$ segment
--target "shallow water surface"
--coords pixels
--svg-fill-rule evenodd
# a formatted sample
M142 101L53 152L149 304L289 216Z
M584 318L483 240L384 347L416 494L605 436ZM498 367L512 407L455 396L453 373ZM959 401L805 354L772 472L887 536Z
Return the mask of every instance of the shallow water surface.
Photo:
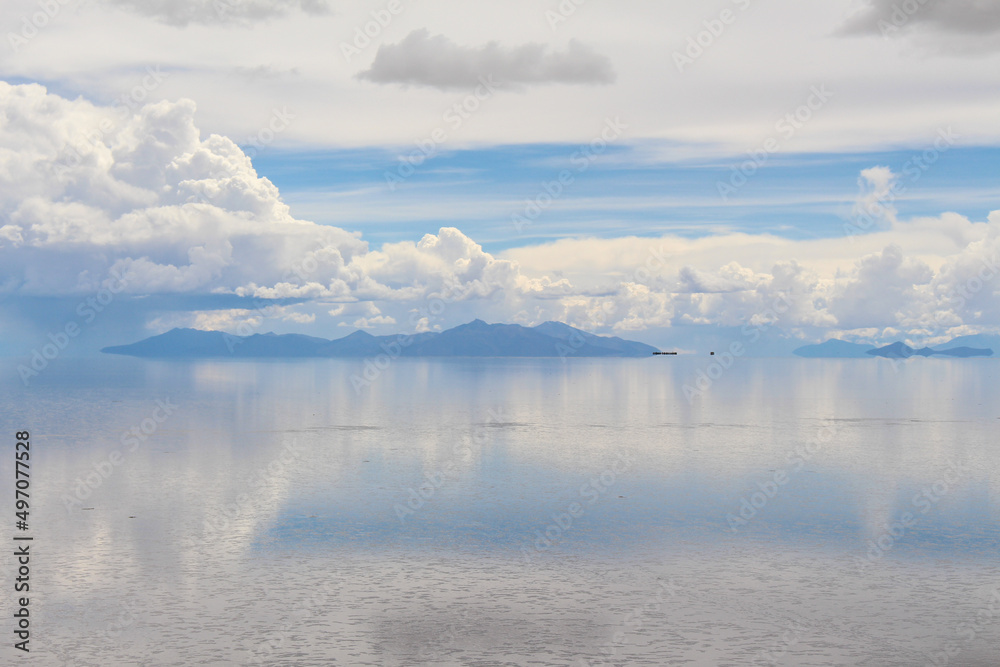
M244 362L216 361L58 360L26 389L11 368L3 375L4 428L33 433L33 663L59 665L143 664L396 665L925 665L981 665L1000 664L1000 414L997 361L916 359L896 365L878 360L741 359L696 396L690 391L708 360L681 357L628 360L398 360L358 391L350 377L364 370L360 361ZM14 478L10 459L3 457L5 479Z

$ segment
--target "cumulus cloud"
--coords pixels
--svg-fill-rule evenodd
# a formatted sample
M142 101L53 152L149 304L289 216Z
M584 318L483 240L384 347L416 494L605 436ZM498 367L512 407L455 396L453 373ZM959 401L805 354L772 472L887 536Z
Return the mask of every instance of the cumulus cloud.
M121 107L98 107L82 99L68 100L48 93L41 85L0 85L0 206L0 286L19 297L83 296L113 284L126 295L224 295L275 303L292 301L324 303L328 313L332 304L356 302L409 303L437 298L457 303L503 295L507 298L556 296L567 292L566 281L524 277L514 262L493 257L456 228L444 228L415 242L394 243L372 251L358 234L293 218L272 182L258 176L249 159L229 138L213 135L203 138L194 123L195 105L189 101L151 103L134 114ZM389 325L395 320L375 307L356 313L346 306L343 314L366 326ZM242 315L255 326L260 315L302 323L311 321L316 313L265 311ZM213 321L200 314L194 322L230 322L241 315L235 311Z
M867 341L902 335L918 338L946 338L968 333L1000 331L1000 211L977 223L956 214L904 221L886 215L881 226L859 236L794 241L766 235L728 234L692 239L683 238L565 239L544 245L507 250L502 256L516 260L524 273L557 272L573 284L578 296L539 305L521 315L528 321L546 317L579 324L601 322L616 331L639 331L650 328L694 326L728 327L761 326L813 340L822 340L834 333ZM873 195L897 180L894 172L875 167L859 179L864 186L856 207L865 210ZM598 276L621 272L630 277L616 285L605 285L605 294L593 297L578 293L602 284Z
M847 279L837 285L832 291L829 310L839 326L848 328L895 325L913 325L915 316L923 309L926 293L922 288L930 283L934 275L929 266L919 260L904 257L902 249L897 245L890 245L880 252L861 258Z
M339 326L387 331L432 331L477 317L532 325L551 319L602 332L639 332L676 327L759 327L819 337L825 330L931 336L1000 330L1000 211L977 223L957 214L903 221L893 212L877 226L854 237L796 240L767 235L729 234L692 238L667 235L660 238L570 239L491 254L457 228L445 227L418 239L371 248L357 233L294 218L272 183L255 172L250 160L231 140L217 135L203 136L194 122L195 105L188 101L154 103L136 112L50 95L41 85L0 86L0 234L0 291L9 303L34 299L82 299L112 285L144 326L157 330L177 326L262 330L279 322L329 336ZM857 210L869 210L897 180L889 169L874 167L863 172Z
M573 84L610 84L616 77L610 60L578 41L571 41L564 52L551 52L546 45L531 43L508 49L493 41L479 47L460 46L443 35L431 36L426 29L414 30L397 45L381 45L370 68L358 74L359 78L382 84L393 83L449 89L471 88L479 85L481 79L494 79L502 85Z
M278 285L295 275L293 261L317 263L311 279L334 293L357 283L357 276L347 267L356 254L366 252L367 245L351 233L293 219L272 183L258 177L246 155L229 139L214 135L202 140L193 120L194 104L186 101L148 105L135 115L47 94L43 87L0 84L0 104L9 121L1 126L3 175L0 195L5 229L3 248L10 257L6 270L17 276L22 294L47 295L93 290L115 273L129 274L127 291L138 293L234 291L253 282Z
M282 17L298 10L312 15L329 13L330 9L327 0L102 0L106 6L123 9L144 16L150 17L167 24L180 27L192 24L247 24Z
M861 192L854 206L854 219L861 225L885 228L889 227L896 222L897 210L894 204L896 197L895 191L899 180L898 175L885 166L878 166L862 170L860 175L859 184Z

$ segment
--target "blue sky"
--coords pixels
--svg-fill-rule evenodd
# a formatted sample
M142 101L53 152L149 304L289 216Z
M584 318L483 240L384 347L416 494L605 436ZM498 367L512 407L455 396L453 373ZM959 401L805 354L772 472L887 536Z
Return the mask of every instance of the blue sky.
M671 162L645 160L640 147L613 146L581 173L570 158L586 149L586 145L536 144L440 152L417 168L405 182L391 190L384 174L398 169L398 150L307 151L266 150L252 160L259 174L276 183L295 216L358 231L374 243L410 240L444 224L458 225L491 252L568 237L660 236L666 233L698 237L723 231L766 232L789 238L841 237L844 222L851 220L861 170L882 164L898 172L923 150L917 148L863 153L772 155L753 177L725 202L719 194L718 182L727 182L746 154ZM935 216L946 210L975 219L985 219L1000 197L1000 148L971 147L949 150L896 201L901 217ZM516 227L510 216L524 213L526 201L542 193L564 168L572 172L574 182L528 226Z
M1000 7L968 0L925 4L901 15L891 0L834 0L827 2L732 0L569 4L553 0L462 3L455 0L333 2L326 0L97 0L57 3L43 16L35 0L9 0L0 16L0 272L0 342L11 355L30 353L78 315L77 306L99 296L110 302L72 344L82 354L183 326L241 333L300 332L334 339L360 328L377 334L440 330L477 318L530 325L553 319L592 331L695 352L740 338L748 327L763 334L758 350L777 353L833 336L867 343L936 344L960 335L1000 331L1000 211L996 164L1000 155Z

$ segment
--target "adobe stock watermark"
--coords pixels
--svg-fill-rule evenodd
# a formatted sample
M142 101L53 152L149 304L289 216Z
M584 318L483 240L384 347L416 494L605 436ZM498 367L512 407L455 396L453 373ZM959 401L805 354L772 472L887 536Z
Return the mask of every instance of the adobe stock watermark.
M654 276L660 276L667 267L668 256L662 244L658 247L648 247L649 255L643 263L632 271L630 278L632 283L644 285L648 285ZM578 332L575 332L558 343L556 349L561 360L566 361L568 357L578 354L580 350L586 346L588 340ZM605 301L600 304L600 309L588 324L591 328L599 329L606 326L615 308L615 304L609 301Z
M562 23L564 23L574 16L580 7L587 3L587 0L561 0L555 9L546 10L544 16L551 29L554 33Z
M393 192L415 173L417 169L440 152L440 147L448 141L452 133L457 131L488 101L494 97L503 84L494 80L493 75L479 76L479 85L471 92L451 105L441 116L444 125L436 127L422 139L415 140L416 149L398 157L398 164L394 171L386 170L383 175L388 189Z
M383 341L379 345L382 352L372 357L365 358L361 373L352 373L349 379L357 396L373 385L391 365L402 356L414 342L415 334L397 334L394 341L387 342ZM419 331L427 330L432 319L439 320L447 310L448 306L462 298L464 294L463 288L457 284L444 288L441 293L430 298L425 306L410 313L409 325ZM502 287L502 285L484 281L484 288Z
M834 93L826 88L825 84L812 86L804 103L777 120L773 126L776 134L764 140L758 148L747 151L749 159L731 168L731 172L728 181L717 181L716 185L718 193L723 202L728 202L730 197L738 192L769 160L771 156L781 151L784 141L789 141L834 97Z
M79 0L37 0L38 11L20 16L20 29L16 32L8 32L7 37L12 52L17 53L23 48L57 17L67 5L75 4Z
M398 359L402 356L405 350L414 343L414 334L398 334L395 340L379 342L379 346L383 351L373 357L366 357L363 363L363 369L360 373L352 373L349 379L356 395L360 396L363 391L368 388Z
M893 4L891 13L888 20L882 18L876 23L882 37L886 39L894 35L904 28L926 5L931 4L939 0L903 0Z
M224 333L223 339L230 354L234 354L237 346L243 344L247 338L260 329L266 320L283 312L285 305L253 296L249 305L253 307L244 309L256 315L259 319L246 319L235 326L234 333ZM319 264L312 255L308 255L302 262L295 262L282 274L281 283L289 284L293 277L298 277L300 281L306 282L320 269Z
M978 294L1000 274L1000 257L995 252L990 258L980 258L981 265L976 274L966 279L957 286L950 289L944 296L954 308L959 309L965 308L969 303ZM938 324L943 324L943 320L947 317L947 313L938 310L936 317Z
M243 6L245 0L212 0L212 5L218 19L222 20L226 19L231 12Z
M883 191L870 201L858 204L855 208L852 222L843 224L843 231L850 241L854 242L854 237L875 228L880 220L884 220L890 212L890 206L907 192L908 186L915 183L940 160L943 155L953 148L961 137L950 127L938 129L937 136L931 146L919 154L911 156L902 166L900 174L905 178L905 183L894 174Z
M752 665L761 665L765 667L778 667L794 645L800 642L805 626L793 621L788 621L784 632L773 640L770 646L757 652L754 656Z
M727 32L728 28L736 23L740 15L732 9L726 8L721 11L717 17L703 21L702 25L704 29L693 35L687 37L687 44L683 51L673 51L673 58L675 65L680 73L684 72L686 68L692 65L699 59ZM742 12L748 11L752 4L752 0L730 0Z
M860 572L880 561L901 540L920 523L921 518L925 516L939 503L952 492L962 479L973 471L973 467L966 463L957 463L951 460L940 478L930 485L924 487L911 498L910 509L899 514L895 521L883 523L881 532L874 538L868 540L865 559L856 556L851 557Z
M742 357L746 354L748 347L757 343L764 332L773 326L791 307L792 303L784 293L779 293L764 312L756 316L741 328L741 333L744 338L748 339L746 343L740 340L733 341L723 353L717 356L704 368L699 370L694 384L685 384L682 390L690 405L696 397L703 397L720 378Z
M270 636L257 642L256 647L250 650L250 656L246 664L253 665L275 665L275 653L285 646L291 636L301 628L304 621L319 614L323 605L331 600L339 600L343 588L328 581L322 581L312 592L308 599L300 604L290 605L289 611L296 622L285 622L279 627L269 632ZM285 598L285 590L264 594L260 599L276 599L280 597Z
M93 471L76 478L72 493L63 494L61 499L68 513L82 505L125 461L128 454L132 454L155 434L163 423L173 415L178 406L172 403L170 398L156 400L157 405L147 417L121 434L119 441L121 447L110 452L106 458L93 465Z
M55 166L55 172L62 177L71 169L80 165L86 157L93 153L96 147L105 145L106 137L112 134L127 120L141 109L150 95L169 77L169 73L161 71L161 65L146 66L145 73L136 85L113 100L110 107L113 113L113 118L102 118L94 129L85 133L67 145L67 155Z
M555 179L542 183L539 192L533 197L526 200L523 211L512 213L511 220L517 232L521 233L524 227L531 225L564 194L565 190L574 183L577 175L586 172L597 159L606 152L610 145L619 140L623 133L629 126L617 116L613 119L606 119L600 134L587 144L581 147L570 156L569 160L575 169L562 169Z
M246 136L246 145L242 149L247 156L252 159L274 142L278 135L287 130L291 125L296 116L288 111L287 106L281 109L273 108L269 119L266 124L259 129L256 135Z
M820 428L808 442L798 446L787 454L785 460L790 467L775 470L766 480L756 482L757 490L741 498L738 509L725 515L730 533L736 533L761 513L769 502L778 496L782 488L788 484L823 448L827 444L833 441L839 430L836 424L827 424Z
M599 650L603 657L602 659L586 658L579 658L578 667L602 667L606 665L620 664L623 657L619 655L630 633L637 633L643 628L646 615L659 612L668 602L664 597L664 593L668 594L671 599L677 596L677 587L672 578L666 583L658 579L658 590L639 606L632 609L624 617L622 623L612 634L610 641L604 643ZM605 662L614 658L617 662Z
M991 597L987 600L984 606L977 610L971 620L961 622L956 625L955 631L957 639L949 640L941 649L930 653L924 667L945 667L952 664L952 660L962 653L965 648L992 625L996 624L1000 616L1000 589L993 589Z
M527 564L531 562L534 554L540 554L557 545L573 527L598 501L605 497L613 485L618 481L619 477L630 470L634 461L622 451L619 454L606 470L590 479L579 488L578 498L568 503L562 511L551 514L552 523L534 531L535 539L526 546L521 546L520 550Z
M459 442L454 445L451 452L452 458L438 470L432 473L425 473L423 483L417 488L403 488L408 497L405 503L395 503L393 507L394 512L401 524L405 524L407 519L423 509L437 494L447 481L458 477L458 469L460 462L470 460L474 452L473 447L465 442ZM478 426L472 430L470 438L475 447L481 447L490 440L486 429L482 426ZM504 423L502 408L488 410L486 425Z
M277 654L281 649L294 650L302 644L297 636L303 628L317 622L327 625L332 606L340 606L347 576L337 568L326 569L316 577L315 586L309 589L307 598L291 597L279 578L272 582L262 580L256 581L253 593L254 599L265 600L285 600L287 604L283 607L283 616L287 619L279 625L273 624L264 637L256 641L253 648L248 649L250 656L239 663L251 665L272 665L281 664L282 660ZM428 660L459 638L460 629L453 623L440 634L437 642L425 635L421 638L424 644L416 650L420 665L431 664ZM457 608L452 615L466 616L463 608ZM283 656L286 662L294 657Z
M339 45L340 50L346 62L350 63L353 58L362 54L392 23L396 17L403 13L405 7L402 0L389 0L383 7L370 12L371 20L355 27L353 38L350 42L341 41Z
M62 354L74 339L104 311L126 287L132 274L112 269L108 272L111 277L105 281L104 286L94 294L79 302L75 310L79 319L71 319L59 330L47 334L48 342L32 350L28 363L17 365L17 372L24 386L28 388L31 380L46 370L50 363Z
M467 629L459 626L459 624L453 621L448 624L447 628L439 633L433 638L422 638L422 642L416 651L416 658L422 662L419 664L428 664L428 661L441 655L444 650L455 645L458 641L461 635L467 633ZM468 612L464 609L459 612L462 616L464 620Z
M123 635L130 630L135 630L143 608L142 604L132 595L119 601L117 614L107 622L103 630L96 632L95 636L103 640L101 650L108 654L115 654L115 650L123 645ZM79 660L77 653L71 650L67 651L62 647L50 647L61 662L60 667L86 667Z
M248 476L240 480L245 490L236 495L233 502L217 504L206 509L201 531L187 534L182 542L184 550L202 550L211 549L214 553L218 546L218 542L206 543L206 538L218 538L224 536L242 516L258 516L268 503L271 496L269 489L276 480L285 478L291 466L301 458L302 450L296 439L284 441L281 449L268 464L257 468Z

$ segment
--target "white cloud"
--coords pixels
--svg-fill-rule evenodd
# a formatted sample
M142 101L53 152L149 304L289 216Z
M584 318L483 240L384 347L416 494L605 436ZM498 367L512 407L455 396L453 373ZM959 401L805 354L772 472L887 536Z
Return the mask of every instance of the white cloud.
M783 330L895 331L915 336L1000 328L1000 211L977 223L955 214L904 221L888 215L884 227L859 236L797 241L768 235L726 234L696 238L569 239L492 255L457 228L445 227L416 241L393 242L372 250L358 234L293 218L274 185L256 174L248 158L231 140L215 135L201 137L190 101L153 103L135 114L117 115L113 109L51 95L42 86L0 86L0 197L0 283L11 298L86 296L109 284L115 272L126 275L125 296L175 296L190 299L188 307L165 314L148 308L135 314L158 326L179 325L231 329L246 322L256 329L278 321L305 326L342 324L371 329L432 330L476 317L533 324L553 319L608 332L637 332L677 326L774 326ZM893 184L896 175L883 168L864 170L860 207ZM255 299L268 307L240 308L239 299ZM214 311L202 301L225 298Z
M972 330L997 330L1000 317L1000 213L991 214L989 221L976 223L956 214L900 222L893 213L885 218L883 227L859 236L794 241L766 235L724 234L693 239L667 236L659 238L569 239L506 251L502 256L516 261L526 275L559 273L578 290L604 285L609 294L604 297L579 297L561 300L562 312L550 305L546 314L584 320L602 300L613 304L610 323L614 329L636 331L648 327L695 325L730 326L754 325L772 319L782 330L836 330L864 337L895 332L917 336L929 331L959 336ZM859 195L859 209L897 179L894 173L877 168L865 171L862 182L869 186ZM617 286L608 282L610 275L631 277ZM781 303L780 313L774 313L774 303Z
M414 30L398 44L380 46L372 66L359 74L359 78L378 83L392 83L433 87L441 89L462 89L475 88L484 80L495 80L501 85L532 85L552 83L579 84L611 84L616 78L609 58L576 41L571 41L565 52L550 52L544 44L531 43L515 48L506 48L494 41L479 47L463 47L442 35L431 36L426 29Z
M838 283L830 296L829 312L836 320L838 326L851 328L916 324L915 316L924 309L926 293L922 288L930 283L935 273L922 261L904 257L902 249L897 245L890 245L879 253L868 255L860 259L845 280Z
M859 227L863 225L884 228L890 227L896 220L897 209L894 205L896 195L894 190L897 186L899 178L890 168L883 166L878 166L862 170L859 180L859 185L861 193L854 207L854 215Z
M369 329L381 326L393 325L397 324L396 320L390 316L377 316L372 318L359 318L353 322L353 327L360 329Z

